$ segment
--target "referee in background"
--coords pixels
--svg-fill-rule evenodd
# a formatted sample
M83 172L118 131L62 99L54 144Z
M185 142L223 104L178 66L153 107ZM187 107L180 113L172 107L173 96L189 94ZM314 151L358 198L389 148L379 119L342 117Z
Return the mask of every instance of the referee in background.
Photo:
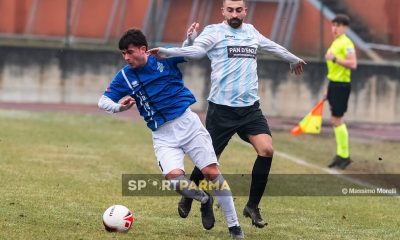
M327 77L329 81L327 94L326 97L329 103L331 112L331 121L334 131L337 148L337 153L328 167L332 168L336 167L344 170L351 162L349 152L349 136L348 131L343 119L344 115L347 110L349 96L351 91L351 70L357 69L357 61L356 54L353 42L348 37L346 34L347 29L350 22L349 17L343 14L338 14L332 21L331 31L335 39L327 51L325 58L327 63L328 71Z

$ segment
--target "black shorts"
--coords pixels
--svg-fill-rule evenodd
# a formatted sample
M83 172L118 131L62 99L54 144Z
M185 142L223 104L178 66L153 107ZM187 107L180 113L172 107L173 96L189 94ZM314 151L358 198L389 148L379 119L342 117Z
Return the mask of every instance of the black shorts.
M237 133L243 141L249 142L248 136L250 135L267 134L271 136L271 133L266 119L259 107L259 102L257 101L252 106L244 107L233 107L222 105L220 105L210 102L209 103L206 119L206 127L211 136L216 155L220 155L233 135Z
M327 97L328 101L330 105L332 116L337 117L342 117L347 110L348 104L348 100L350 95L351 89L351 85L350 83L338 82L329 81Z

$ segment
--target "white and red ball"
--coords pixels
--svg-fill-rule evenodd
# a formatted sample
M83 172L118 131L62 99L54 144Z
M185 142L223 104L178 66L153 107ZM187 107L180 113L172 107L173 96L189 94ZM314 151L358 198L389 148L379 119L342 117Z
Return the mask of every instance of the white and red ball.
M122 205L113 205L106 210L103 215L103 223L106 230L110 232L128 232L131 227L133 223L134 219L132 214L130 210L126 207Z

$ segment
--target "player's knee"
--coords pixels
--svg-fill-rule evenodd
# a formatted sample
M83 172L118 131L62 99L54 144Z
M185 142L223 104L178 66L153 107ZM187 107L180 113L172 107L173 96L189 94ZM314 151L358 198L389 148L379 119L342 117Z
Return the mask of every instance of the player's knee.
M213 180L217 178L220 174L219 168L218 168L217 164L211 164L205 167L201 170L204 176L207 180Z
M165 177L165 179L170 180L170 179L174 179L182 175L184 175L184 171L180 169L174 169L168 173Z
M331 117L331 123L333 127L337 127L341 125L343 122L343 118L341 117Z
M330 121L333 127L336 127L337 123L337 121L333 118L331 118Z
M266 145L257 150L257 154L260 156L265 157L272 157L274 152L273 146L271 145Z

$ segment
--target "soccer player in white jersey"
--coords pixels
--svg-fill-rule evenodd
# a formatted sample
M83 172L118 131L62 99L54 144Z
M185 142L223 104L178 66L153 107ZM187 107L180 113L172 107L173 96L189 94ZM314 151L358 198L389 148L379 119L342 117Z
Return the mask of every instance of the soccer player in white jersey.
M185 176L184 163L184 155L188 154L195 166L199 168L209 182L207 189L212 188L225 215L231 239L244 239L244 235L239 224L231 192L219 170L217 160L209 134L202 124L198 116L190 110L190 105L196 102L193 94L184 86L181 73L177 65L186 61L181 57L162 59L158 59L146 53L148 45L145 35L138 29L129 29L121 38L119 42L119 48L127 64L116 75L100 99L98 104L101 109L111 113L126 111L136 104L140 114L144 119L152 132L154 148L159 167L166 179L170 180L171 187L186 198L194 199L201 202L201 208L202 222L205 229L209 230L214 226L213 197L196 186Z
M202 33L195 39L192 45L180 48L155 48L148 51L152 53L170 56L181 56L191 59L198 59L207 55L211 62L211 89L208 99L209 103L206 120L206 127L210 134L213 142L213 146L218 158L224 150L232 136L236 133L245 141L252 144L258 156L255 161L252 171L252 179L248 201L243 211L244 216L251 218L253 224L260 229L268 224L263 220L258 207L267 184L268 177L271 166L273 154L272 138L267 121L259 107L257 66L256 55L258 50L271 54L289 63L291 71L297 75L302 73L305 62L291 53L286 49L265 37L256 30L253 25L243 23L247 10L245 0L223 0L222 13L225 19L222 23L206 26ZM187 216L191 210L192 199L183 197L177 206L181 216ZM197 183L203 177L200 170L195 168L190 179Z

